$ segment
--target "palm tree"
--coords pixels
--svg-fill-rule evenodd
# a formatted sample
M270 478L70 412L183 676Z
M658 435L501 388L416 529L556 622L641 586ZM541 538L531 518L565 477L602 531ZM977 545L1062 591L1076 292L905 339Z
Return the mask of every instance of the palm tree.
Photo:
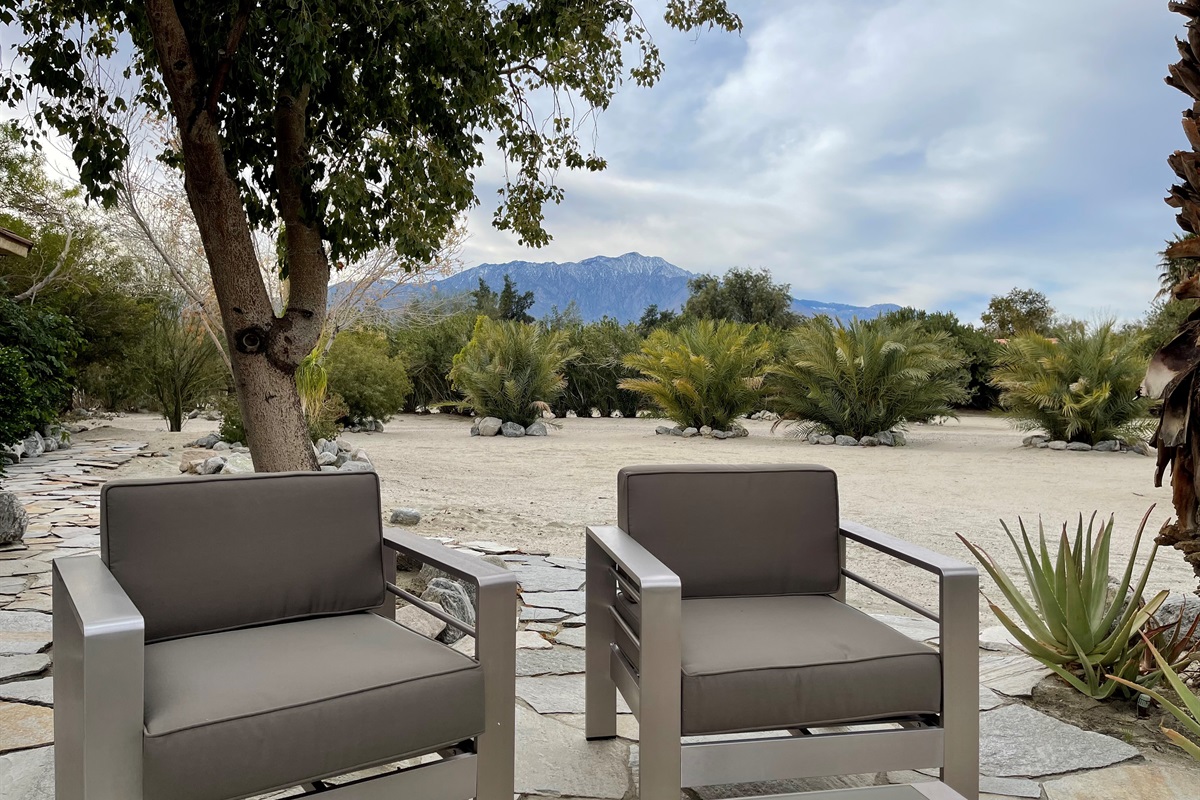
M1112 320L1090 328L1068 327L1057 340L1030 333L1012 339L1002 346L992 381L1001 391L1000 406L1017 427L1028 430L1043 430L1054 439L1092 444L1112 439L1127 442L1147 437L1154 426L1148 415L1152 400L1137 395L1147 366L1139 337L1116 335Z
M800 326L791 336L785 360L771 370L771 400L782 421L792 421L800 435L816 432L862 438L906 423L955 416L952 405L968 399L959 370L965 360L946 332L929 333L916 322L894 323L855 320L847 325L818 316Z

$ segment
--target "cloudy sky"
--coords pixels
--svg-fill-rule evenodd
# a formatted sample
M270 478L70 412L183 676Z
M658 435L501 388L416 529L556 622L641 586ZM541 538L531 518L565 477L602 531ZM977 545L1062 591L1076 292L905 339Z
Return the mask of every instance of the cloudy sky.
M555 241L537 251L490 227L497 165L480 172L481 207L471 217L466 265L510 260L567 261L631 251L660 256L688 270L721 273L733 266L767 268L798 297L863 304L891 302L953 311L975 320L990 296L1018 286L1042 289L1061 312L1090 318L1103 313L1131 319L1143 313L1156 288L1156 253L1176 230L1172 210L1161 201L1173 177L1164 160L1185 143L1178 121L1187 98L1162 82L1184 19L1167 11L1166 0L855 0L728 0L746 23L742 36L713 32L692 36L654 26L668 71L653 90L626 86L597 124L598 152L610 160L607 172L563 175L567 199L546 218Z

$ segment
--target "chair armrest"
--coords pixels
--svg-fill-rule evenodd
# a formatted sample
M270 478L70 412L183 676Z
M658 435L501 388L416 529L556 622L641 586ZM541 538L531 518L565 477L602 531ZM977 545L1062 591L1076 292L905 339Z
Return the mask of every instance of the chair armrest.
M643 592L659 590L681 592L681 585L679 577L657 558L619 527L613 526L587 526L586 533L588 540L592 541L626 574L633 578Z
M873 549L943 577L959 577L973 579L978 583L978 570L965 562L936 552L929 549L851 521L842 521L841 526L841 534L846 538L863 544Z
M144 662L145 630L143 617L98 556L61 557L53 562L53 628L55 675L56 782L63 796L140 797L142 786L142 740L144 713Z
M482 593L485 587L499 587L510 586L515 598L517 579L512 571L467 554L451 549L436 541L412 533L401 528L383 527L383 538L385 546L449 573L479 587Z

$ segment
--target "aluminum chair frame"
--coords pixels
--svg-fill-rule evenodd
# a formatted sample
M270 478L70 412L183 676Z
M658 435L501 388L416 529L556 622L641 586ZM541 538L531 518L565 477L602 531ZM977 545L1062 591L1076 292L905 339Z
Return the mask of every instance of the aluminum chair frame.
M485 731L471 741L447 747L443 742L425 753L399 753L384 764L439 751L441 760L332 787L321 782L336 775L307 776L293 784L335 800L382 800L399 796L416 800L512 800L514 777L516 578L512 572L398 528L384 528L385 567L391 563L387 590L475 638L475 658L483 671ZM60 558L53 562L53 626L55 666L56 797L60 800L140 800L142 794L142 762L144 702L144 622L141 614L97 555ZM478 588L477 625L473 629L393 584L397 551L474 584ZM395 601L391 595L377 612L386 618ZM357 764L339 775L379 765Z
M682 743L681 737L681 584L678 576L625 531L612 525L586 528L586 737L592 741L616 736L616 691L620 692L639 722L640 800L677 800L682 787L931 768L939 768L942 782L969 800L978 798L979 728L978 571L968 564L853 522L841 521L839 538L840 586L833 596L844 603L847 578L939 623L943 702L936 723L905 721L899 729L817 733L799 728L784 736ZM846 569L847 539L937 575L940 589L939 613L935 613ZM642 605L640 636L618 614L615 605L618 587ZM622 650L635 647L640 658L633 663Z

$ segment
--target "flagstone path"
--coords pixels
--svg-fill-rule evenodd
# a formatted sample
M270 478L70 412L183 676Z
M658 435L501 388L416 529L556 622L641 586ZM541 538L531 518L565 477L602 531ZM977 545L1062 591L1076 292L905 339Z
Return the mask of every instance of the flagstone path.
M7 800L51 800L53 796L53 702L50 561L58 557L97 551L99 490L115 469L132 458L153 456L139 442L91 441L9 467L0 487L18 494L30 517L25 549L0 549L0 798ZM622 702L616 740L588 743L583 736L583 688L585 617L583 562L577 559L517 553L497 542L446 542L449 546L481 555L499 556L516 574L522 590L517 659L517 796L617 800L635 798L638 764L637 723ZM1048 671L1015 650L1000 632L989 628L981 637L981 786L984 798L1179 800L1195 797L1200 771L1148 761L1135 748L1117 739L1073 727L1020 703ZM931 780L931 772L927 771L702 788L684 792L684 798L705 800L814 789ZM937 626L924 620L874 615L912 638L936 646ZM468 638L455 646L466 651Z

